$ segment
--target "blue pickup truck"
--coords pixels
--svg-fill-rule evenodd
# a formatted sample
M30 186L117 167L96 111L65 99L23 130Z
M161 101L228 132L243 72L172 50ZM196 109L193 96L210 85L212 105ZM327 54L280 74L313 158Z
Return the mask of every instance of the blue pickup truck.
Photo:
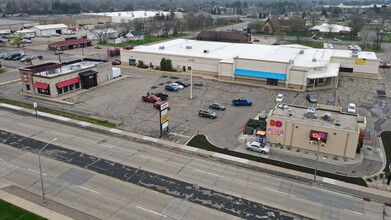
M250 106L252 105L252 101L251 100L243 99L234 99L233 101L232 99L232 104L235 106Z

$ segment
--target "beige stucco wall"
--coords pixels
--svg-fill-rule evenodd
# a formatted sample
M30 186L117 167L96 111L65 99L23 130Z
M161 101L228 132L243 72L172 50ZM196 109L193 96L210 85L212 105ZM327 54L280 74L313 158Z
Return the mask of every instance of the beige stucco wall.
M112 75L112 66L111 62L105 62L100 64L99 63L96 67L96 72L97 70L98 74L97 80L98 84L108 80L108 75Z
M294 70L290 70L289 75L288 81L289 85L291 84L303 86L304 84L304 87L307 83L306 82L307 76L307 72L305 71Z
M220 66L219 69L219 77L228 77L232 78L234 74L233 73L233 63L228 63L220 62L219 65Z
M234 59L236 69L241 69L259 71L270 72L275 73L286 74L287 72L288 63L283 63L268 61L253 60L247 59L235 58L237 59Z
M331 63L332 62L340 63L340 67L349 68L353 68L353 73L358 73L373 74L377 74L378 72L379 64L379 60L366 60L366 64L364 65L355 64L355 59L357 58L346 58L332 57L331 59Z
M286 119L270 116L268 117L267 132L267 141L271 143L279 143L283 145L296 147L313 151L317 151L317 145L310 144L309 141L310 131L314 130L328 133L327 139L326 146L320 148L320 152L335 155L342 156L350 158L355 158L355 154L357 146L359 135L358 131L354 132L321 127L296 122L286 121ZM284 133L280 136L269 133L269 129L276 129L281 131ZM271 126L270 123L271 120L279 121L283 122L281 127Z
M35 76L33 76L34 83L37 82L45 83L49 84L50 92L51 93L50 96L52 97L56 97L58 96L56 83L64 81L75 78L75 77L79 77L78 72L76 72L72 73L58 76L56 77L50 78ZM37 88L34 88L35 94L39 94Z

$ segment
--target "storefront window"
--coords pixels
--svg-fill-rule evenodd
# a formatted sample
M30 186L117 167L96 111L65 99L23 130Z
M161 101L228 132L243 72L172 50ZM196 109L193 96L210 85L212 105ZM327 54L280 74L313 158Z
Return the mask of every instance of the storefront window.
M79 89L80 87L80 83L75 83L77 84L73 84L75 85L75 89Z
M62 88L57 88L57 92L58 94L62 94L63 92Z
M318 80L318 83L323 83L324 79L322 78Z
M69 85L69 90L72 90L70 91L74 90L74 84L70 84L72 85Z
M30 85L28 84L26 84L26 90L29 91L30 91Z
M38 88L38 93L48 95L50 95L50 90L48 89L44 89Z
M63 89L64 93L69 91L69 87L67 86L63 87Z

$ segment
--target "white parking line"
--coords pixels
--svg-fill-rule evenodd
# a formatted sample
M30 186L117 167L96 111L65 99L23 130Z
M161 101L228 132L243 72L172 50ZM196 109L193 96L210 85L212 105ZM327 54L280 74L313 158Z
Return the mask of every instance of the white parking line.
M77 123L80 125L84 127L91 125L91 123L80 121L82 122Z
M101 194L101 193L87 188L77 185L77 187L81 188L86 190L97 194Z
M40 172L39 171L28 168L28 170L39 174ZM42 175L46 176L48 174L42 173Z
M279 193L287 195L294 197L296 196L288 193L283 192L273 189L265 187L261 187L267 190Z
M138 156L146 158L153 160L159 161L163 161L158 159L157 159L143 155L138 155Z
M361 215L365 215L366 214L362 213L350 210L346 209L343 210L347 211L357 214Z
M156 142L160 139L158 139L154 138L146 136L145 135L142 139L149 141Z
M122 130L116 129L112 128L114 129L110 129L109 131L114 133L118 133L119 134L123 132Z
M182 137L187 138L192 138L189 136L183 135L175 133L169 133L169 134Z
M194 169L195 171L208 174L211 175L219 177L222 177L219 175L215 174L204 171L196 169Z
M164 217L168 217L167 216L162 214L148 209L138 206L136 206L136 207L145 211L147 211L154 214Z

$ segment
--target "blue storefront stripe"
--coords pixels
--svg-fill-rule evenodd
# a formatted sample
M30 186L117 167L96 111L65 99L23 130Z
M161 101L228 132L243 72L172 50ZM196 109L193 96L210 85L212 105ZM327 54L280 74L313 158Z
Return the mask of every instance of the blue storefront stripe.
M235 71L235 75L249 76L253 77L266 78L282 80L286 80L286 74L277 73L265 72L249 70L240 69L236 69Z

